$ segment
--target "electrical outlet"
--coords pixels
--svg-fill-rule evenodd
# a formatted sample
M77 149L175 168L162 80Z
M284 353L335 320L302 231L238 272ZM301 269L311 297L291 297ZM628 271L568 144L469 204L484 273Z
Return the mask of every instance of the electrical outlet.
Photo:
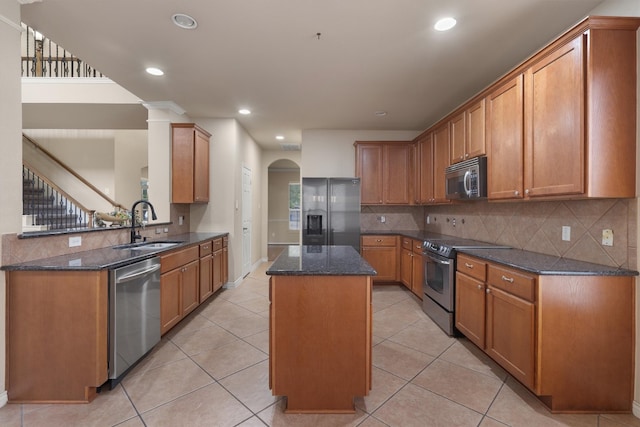
M155 234L161 234L161 230L160 228L156 228L155 230Z
M602 234L602 245L607 246L613 246L613 230L609 229L603 229Z
M74 237L69 237L69 247L76 247L81 246L82 242L82 240L81 236L72 236Z
M386 217L384 216L380 216L380 218L379 218L381 223L386 223Z
M179 225L183 225L184 221L184 216L179 216Z
M428 214L426 217L426 224L430 224L430 217Z
M569 226L562 226L562 240L565 241L569 241L571 240L570 236L571 232L571 227Z

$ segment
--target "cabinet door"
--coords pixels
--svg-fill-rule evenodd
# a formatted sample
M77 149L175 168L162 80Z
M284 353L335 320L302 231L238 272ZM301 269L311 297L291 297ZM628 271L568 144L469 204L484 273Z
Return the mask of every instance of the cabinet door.
M451 134L450 141L450 165L461 161L465 159L466 133L465 117L466 115L464 111L449 121Z
M585 38L581 36L545 57L528 69L525 75L525 121L526 125L525 144L525 191L529 197L556 195L580 194L584 192L584 102L585 98L584 87L585 64L584 49Z
M182 316L181 285L181 272L179 268L161 275L161 334L165 333L181 320Z
M446 198L445 183L445 170L448 165L449 167L449 128L448 124L435 130L433 134L433 183L434 201L437 203L449 202Z
M484 350L485 344L485 284L478 280L457 271L456 276L456 301L455 324L458 329L470 340Z
M356 176L361 178L361 203L366 205L369 204L383 204L383 149L382 145L368 145L358 144L356 155Z
M195 152L194 159L193 197L195 202L209 202L209 137L197 129L195 130L194 151Z
M488 199L502 199L523 198L524 159L523 154L524 111L523 106L523 75L519 76L499 87L487 97L487 144L489 148L488 159Z
M400 276L401 281L408 289L412 289L413 255L412 251L403 248L401 251L400 264L401 264L400 271Z
M199 271L199 260L190 263L181 268L182 276L182 316L184 317L196 308L199 304L199 282L200 278Z
M214 252L213 257L213 266L212 270L213 282L213 290L214 292L221 288L223 284L223 266L222 262L223 258L223 249Z
M466 116L466 129L467 133L466 138L465 155L465 159L476 157L486 154L485 133L485 127L486 123L485 114L485 99L482 100L471 106L467 109Z
M420 175L420 194L419 198L421 203L431 203L434 201L433 186L434 188L433 179L433 138L431 132L419 141L420 147L419 151L420 157L419 163Z
M423 248L423 240L410 239L413 258L412 263L412 267L411 290L418 298L422 299L423 295L424 267L423 269L423 254L422 256Z
M171 178L172 182L172 192L171 194L173 203L193 203L194 174L193 170L194 158L194 129L190 126L179 126L175 123L172 127L172 150L171 154L172 160Z
M213 256L214 255L210 254L200 259L200 279L199 288L200 294L199 299L200 303L204 302L209 296L213 294L213 278L212 274L213 270Z
M222 272L222 285L224 285L228 282L229 278L228 269L228 247L224 246L222 250L222 257L221 264Z
M384 145L384 158L383 173L383 186L384 204L401 204L406 205L411 203L410 184L412 168L411 165L411 146L405 143L399 144L390 143Z
M397 277L396 273L397 267L397 256L395 247L362 247L362 257L375 269L378 274L373 277L374 281L397 281Z
M420 142L416 142L411 145L412 171L412 176L411 180L413 185L412 192L413 196L412 200L414 205L419 205L421 202L420 198L421 196L421 165Z
M535 334L534 330L535 324L535 317L534 304L511 295L489 285L487 295L486 340L486 352L517 379L530 389L534 387Z

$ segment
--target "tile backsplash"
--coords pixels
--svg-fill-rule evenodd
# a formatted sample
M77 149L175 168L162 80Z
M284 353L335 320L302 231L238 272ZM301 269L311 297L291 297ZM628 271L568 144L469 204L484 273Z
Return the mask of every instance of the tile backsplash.
M412 230L422 230L507 245L515 248L617 267L637 269L637 240L636 235L637 199L596 199L587 200L497 203L484 201L422 207L363 206L361 212L361 227L363 231ZM602 246L602 234L604 229L613 230L613 246ZM562 226L570 226L570 241L562 240ZM385 222L379 220L384 216Z

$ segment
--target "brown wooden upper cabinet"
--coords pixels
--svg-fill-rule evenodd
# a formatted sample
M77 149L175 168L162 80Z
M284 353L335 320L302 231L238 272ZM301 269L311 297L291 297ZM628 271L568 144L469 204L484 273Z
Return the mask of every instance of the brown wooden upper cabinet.
M486 154L485 141L485 100L483 99L472 104L450 120L450 164L452 164L475 157Z
M548 46L496 84L487 98L487 143L490 148L488 157L489 169L488 191L490 199L577 198L626 198L635 196L636 120L636 81L635 77L636 57L636 31L640 23L640 18L590 17Z
M417 158L415 162L416 171L414 181L415 179L416 204L427 204L450 203L445 194L445 179L444 175L446 167L449 165L449 128L446 126L442 126L432 132L430 131L422 134L415 139L415 154Z
M361 178L361 204L366 205L407 205L413 203L413 180L412 143L407 141L395 142L366 142L356 141L356 176Z
M194 123L172 123L172 203L207 203L209 199L209 140L211 135Z

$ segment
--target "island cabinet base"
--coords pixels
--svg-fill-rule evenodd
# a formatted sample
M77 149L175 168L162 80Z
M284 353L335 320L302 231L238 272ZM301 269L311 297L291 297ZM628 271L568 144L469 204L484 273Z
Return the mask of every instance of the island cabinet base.
M355 413L354 397L368 395L371 388L372 290L371 276L271 276L270 286L270 385L273 395L287 396L286 413Z
M95 397L97 388L107 380L108 372L107 330L108 310L108 271L12 271L7 273L7 379L8 401L16 403L72 403L89 402Z

